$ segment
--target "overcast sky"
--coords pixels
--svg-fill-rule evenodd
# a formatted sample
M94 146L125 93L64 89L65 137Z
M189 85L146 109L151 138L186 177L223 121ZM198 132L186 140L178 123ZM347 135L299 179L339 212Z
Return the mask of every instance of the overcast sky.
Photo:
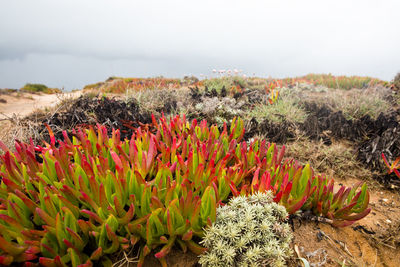
M111 76L148 77L161 75L169 77L179 77L190 74L198 76L202 74L210 75L212 69L241 69L249 75L280 77L297 76L309 73L325 73L355 75L368 75L390 81L400 69L400 0L203 0L199 1L181 0L30 0L1 0L0 5L0 88L19 88L28 82L43 83L52 87L63 87L68 90L82 87L86 84L104 80Z

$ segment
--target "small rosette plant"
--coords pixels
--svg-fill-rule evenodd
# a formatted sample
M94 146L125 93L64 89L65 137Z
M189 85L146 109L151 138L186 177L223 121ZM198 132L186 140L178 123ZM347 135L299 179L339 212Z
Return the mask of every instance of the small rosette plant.
M256 193L247 197L243 196L232 198L228 204L217 209L217 215L216 220L211 226L206 228L204 237L201 243L209 250L200 256L199 263L203 266L213 267L216 266L285 266L285 261L291 254L290 244L292 237L292 233L290 228L286 221L288 214L284 207L273 202L273 197L271 191L263 193Z

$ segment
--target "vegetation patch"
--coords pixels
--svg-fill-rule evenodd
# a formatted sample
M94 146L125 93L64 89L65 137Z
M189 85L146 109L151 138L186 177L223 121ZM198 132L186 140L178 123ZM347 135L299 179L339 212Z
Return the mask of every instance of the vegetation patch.
M59 89L57 88L49 88L45 85L41 84L36 84L26 83L20 90L25 92L34 93L43 93L50 94L59 93L63 92Z
M283 84L291 86L301 83L307 83L311 84L315 86L322 86L335 89L339 89L348 90L356 88L363 89L380 85L387 87L389 86L389 82L370 77L362 76L335 76L331 74L309 74L304 76L293 78L287 78L282 80Z
M345 91L344 90L332 89L320 94L308 94L305 91L304 99L310 100L328 105L333 111L341 111L347 120L353 120L359 119L367 115L374 119L375 119L382 113L386 114L392 111L392 105L389 101L391 94L390 89L382 87L373 87L375 88L359 89L353 89Z
M177 116L169 121L162 117L158 122L153 116L151 121L157 132L145 127L137 130L133 136L122 140L119 130L115 130L109 135L106 127L98 125L96 132L92 126L85 131L73 131L72 140L63 132L64 141L57 141L53 132L48 126L50 141L42 146L16 141L15 153L0 143L4 153L1 157L0 210L0 263L6 265L21 262L39 263L43 266L92 264L99 263L107 266L111 265L110 255L120 250L128 250L135 245L139 253L139 267L143 264L145 258L152 250L156 250L155 256L162 264L166 263L165 257L176 243L184 251L189 250L199 254L206 250L199 245L205 225L211 225L216 219L216 209L233 196L248 195L270 191L273 196L273 201L284 206L290 215L302 210L326 217L328 222L339 227L350 225L369 214L369 195L366 184L359 184L348 188L344 186L334 192L334 181L322 175L315 175L313 169L308 165L303 166L292 160L284 160L285 147L278 150L275 144L270 144L263 140L254 140L248 144L242 141L244 134L244 122L234 118L229 129L225 123L221 132L216 126L208 127L206 121L188 123L185 118Z
M160 77L152 78L131 78L113 77L109 77L105 82L88 85L84 87L84 91L93 90L104 93L124 94L131 91L153 90L162 89L177 89L191 85L192 86L198 86L202 84L198 79L189 78L183 79L172 79Z
M252 118L256 118L258 121L267 120L271 122L280 123L284 121L291 123L301 123L305 121L307 117L307 113L299 104L300 99L296 97L286 94L280 94L279 99L273 104L262 103L255 105L253 109L247 115Z
M205 230L217 225L222 209L230 209L230 200L236 198L249 199L258 194L269 194L273 202L288 214L297 239L291 245L299 244L297 256L313 264L350 265L360 258L366 265L399 260L384 253L390 251L397 256L400 244L396 234L398 230L398 209L400 180L397 176L400 159L399 113L396 99L398 90L392 85L392 93L384 83L353 77L338 78L328 75L318 82L318 76L308 76L287 80L226 77L212 84L189 77L182 79L151 78L145 79L113 77L92 87L87 95L76 100L64 102L59 106L46 112L35 112L25 119L11 118L0 123L3 128L0 138L10 144L16 139L14 150L0 144L4 152L0 157L0 265L31 265L56 266L129 264L135 261L153 266L158 263L174 265L173 255L179 255L178 264L190 266L199 260L189 252L190 263L183 260L182 252L190 250L200 253L205 252L207 234ZM242 261L281 264L285 259L278 260L280 252L270 257L263 255L257 259L256 246L249 246L246 251L236 253L232 261L238 264ZM381 182L391 190L386 190L375 183L370 206L374 209L369 219L340 230L330 227L354 224L369 213L369 192L365 183L371 184L369 176ZM223 241L226 249L235 246L224 236L213 235L217 243L209 245L208 255L215 253L228 262L231 252L220 255L217 249ZM290 108L301 108L306 117L299 121L290 118L278 101L294 100ZM270 108L278 106L278 111L264 112L282 119L249 115L257 109ZM328 177L340 178L340 182L351 187L339 185ZM245 228L239 235L241 240L251 229ZM261 240L252 240L261 247ZM370 251L370 259L363 261ZM245 119L233 119L236 115ZM312 220L324 223L316 225ZM250 259L247 254L256 255Z

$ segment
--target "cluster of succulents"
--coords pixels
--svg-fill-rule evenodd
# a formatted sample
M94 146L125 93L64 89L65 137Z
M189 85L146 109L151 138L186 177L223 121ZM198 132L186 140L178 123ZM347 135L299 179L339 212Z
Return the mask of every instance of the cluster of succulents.
M333 195L333 181L314 176L312 170L308 165L304 167L291 160L283 161L284 147L278 151L275 144L255 140L248 144L242 140L244 135L243 120L233 119L229 130L225 123L221 132L216 125L208 127L206 121L189 123L185 117L178 116L167 121L164 117L157 122L153 116L153 131L140 127L130 139L121 140L119 130L113 130L110 137L105 126L74 131L72 139L64 132L64 141L57 140L49 127L50 142L42 146L16 141L14 153L0 142L0 148L5 152L0 158L0 265L7 265L22 261L28 266L40 265L45 266L89 266L100 263L106 266L112 264L108 256L119 250L127 250L135 246L139 252L138 266L142 266L146 255L155 250L155 255L165 267L165 257L174 245L178 245L185 252L188 248L199 255L206 250L196 242L204 236L203 228L216 220L216 209L228 201L229 197L271 190L274 195L274 201L283 204L290 213L303 209L311 209L316 213L328 216L339 226L348 225L368 214L368 193L365 185L357 192L358 188L342 188Z
M153 121L159 131L155 134L139 130L129 139L121 140L119 130L115 130L109 138L105 126L98 126L97 132L92 128L84 132L75 132L72 141L64 131L64 141L56 141L53 133L49 127L51 142L44 147L16 142L15 153L1 145L6 154L1 156L0 213L0 263L6 265L16 262L30 262L50 266L66 264L76 266L83 264L89 265L98 260L110 265L109 255L120 249L126 249L138 243L140 249L139 266L143 263L145 256L158 247L162 248L154 255L164 264L166 255L174 244L178 244L185 251L189 249L200 254L204 249L193 241L194 236L201 237L203 227L215 220L216 204L226 200L230 192L229 185L248 172L238 173L235 166L230 166L229 162L235 161L232 154L237 142L243 135L243 122L237 121L230 132L225 128L221 134L215 126L208 129L205 121L198 125L195 120L190 126L184 118L176 117L168 123L163 119L158 123Z
M242 159L245 168L251 167L253 171L252 176L248 175L243 180L237 188L234 183L230 185L233 196L248 195L258 192L272 191L274 195L274 201L286 207L287 211L291 214L293 214L300 210L306 211L310 210L317 216L321 215L331 219L334 226L341 227L348 226L368 215L371 210L368 206L369 202L369 194L366 183L356 183L353 187L342 186L334 193L334 179L329 179L323 174L315 175L313 170L308 163L304 167L293 159L283 159L285 151L285 145L278 150L275 144L267 144L265 140L261 141L255 139L250 144L248 148L244 142L236 148L236 153L237 157Z
M199 263L203 266L215 267L218 266L285 266L285 261L291 254L290 244L292 237L290 226L285 222L288 216L288 214L284 207L273 202L273 197L271 191L264 193L258 193L248 196L239 196L231 199L227 205L218 207L216 221L210 226L206 228L203 240L200 242L209 250L200 256Z

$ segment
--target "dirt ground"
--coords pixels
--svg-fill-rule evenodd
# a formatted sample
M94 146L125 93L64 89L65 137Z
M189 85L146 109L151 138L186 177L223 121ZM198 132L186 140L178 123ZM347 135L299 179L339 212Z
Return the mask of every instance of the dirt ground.
M367 181L370 191L370 206L372 210L368 216L352 225L344 228L333 228L329 224L313 222L297 219L293 220L294 234L293 245L297 245L300 256L307 259L314 266L400 266L400 247L394 245L389 242L391 235L399 233L388 230L394 225L399 225L400 221L400 209L399 205L400 197L398 193L386 190L380 185L375 182ZM340 183L350 186L359 180L358 179L344 180L335 179ZM290 266L299 266L294 264Z
M31 113L36 110L54 107L65 99L68 98L74 98L78 97L82 94L81 90L69 93L53 94L41 94L19 93L15 92L7 94L0 95L0 112L0 120L9 118L14 116L21 117L25 116Z

